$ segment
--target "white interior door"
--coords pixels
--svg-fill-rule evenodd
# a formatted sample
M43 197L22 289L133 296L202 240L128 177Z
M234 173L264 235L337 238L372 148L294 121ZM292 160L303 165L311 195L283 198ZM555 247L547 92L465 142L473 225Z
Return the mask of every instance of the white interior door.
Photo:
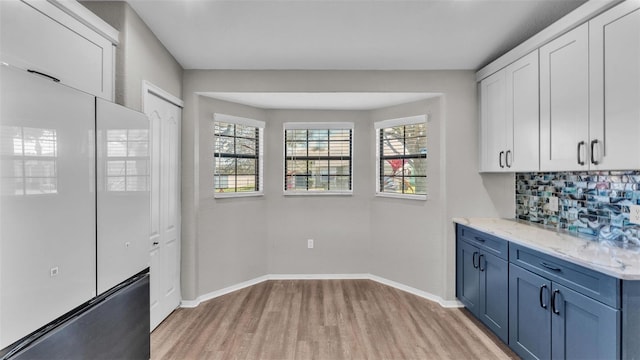
M181 101L150 85L145 83L144 104L144 111L149 117L151 129L151 227L149 243L151 260L150 265L151 282L150 287L151 324L151 331L166 318L173 310L179 306L181 300L180 285L180 153Z

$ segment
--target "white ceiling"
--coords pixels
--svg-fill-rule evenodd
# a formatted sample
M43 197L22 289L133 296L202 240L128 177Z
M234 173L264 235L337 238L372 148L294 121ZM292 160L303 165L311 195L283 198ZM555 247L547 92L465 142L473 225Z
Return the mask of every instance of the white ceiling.
M126 0L134 9L185 69L356 69L403 70L468 69L477 70L583 3L586 0L232 0Z
M370 93L348 92L315 93L299 92L292 93L280 92L276 93L252 92L206 92L198 94L218 99L265 109L293 109L316 110L370 110L412 102L430 98L440 95L436 93Z

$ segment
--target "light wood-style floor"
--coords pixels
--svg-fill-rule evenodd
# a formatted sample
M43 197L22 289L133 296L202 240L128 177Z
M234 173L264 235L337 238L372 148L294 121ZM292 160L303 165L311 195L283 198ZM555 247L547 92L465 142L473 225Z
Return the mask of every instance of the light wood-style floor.
M267 281L208 301L193 309L176 309L151 335L151 359L325 359L329 360L350 359L509 359L518 357L464 310L443 308L438 304L370 280L297 280L293 281Z

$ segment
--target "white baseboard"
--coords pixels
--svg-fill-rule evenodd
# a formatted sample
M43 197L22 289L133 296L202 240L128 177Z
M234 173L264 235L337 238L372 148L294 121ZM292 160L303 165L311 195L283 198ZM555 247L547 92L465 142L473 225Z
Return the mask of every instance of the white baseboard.
M463 307L463 304L456 300L451 301L445 300L438 296L425 291L420 290L397 282L380 277L376 275L370 274L369 279L388 286L401 290L426 299L432 301L439 303L443 307L448 308L452 308Z
M360 279L370 279L370 274L269 274L269 280L327 280Z
M180 307L185 308L192 308L196 307L202 302L263 282L269 280L324 280L347 279L367 279L401 290L437 303L446 308L454 308L463 307L463 304L456 300L445 300L438 296L406 285L371 274L269 274L246 281L218 290L199 296L194 300L182 300Z
M182 300L180 306L180 307L185 308L193 308L197 307L200 303L235 291L269 280L269 275L265 275L253 279L229 286L225 288L218 290L199 296L194 300Z

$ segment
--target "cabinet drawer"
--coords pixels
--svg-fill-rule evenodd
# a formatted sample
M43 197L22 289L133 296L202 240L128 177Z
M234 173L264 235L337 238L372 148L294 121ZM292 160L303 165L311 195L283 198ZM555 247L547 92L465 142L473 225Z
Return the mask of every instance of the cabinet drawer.
M560 284L579 292L613 307L619 308L620 280L609 276L572 263L539 252L517 244L512 243L509 248L510 254L510 262Z
M45 10L57 14L63 11L46 2L32 2L39 10L21 1L0 1L0 7L2 41L0 45L0 54L1 60L26 70L34 70L56 78L63 84L108 100L112 100L113 84L113 57L114 50L111 42L66 14L58 15L60 19L66 19L64 25L41 12Z
M482 250L505 260L508 260L508 242L505 240L462 225L457 225L457 237L470 243Z

